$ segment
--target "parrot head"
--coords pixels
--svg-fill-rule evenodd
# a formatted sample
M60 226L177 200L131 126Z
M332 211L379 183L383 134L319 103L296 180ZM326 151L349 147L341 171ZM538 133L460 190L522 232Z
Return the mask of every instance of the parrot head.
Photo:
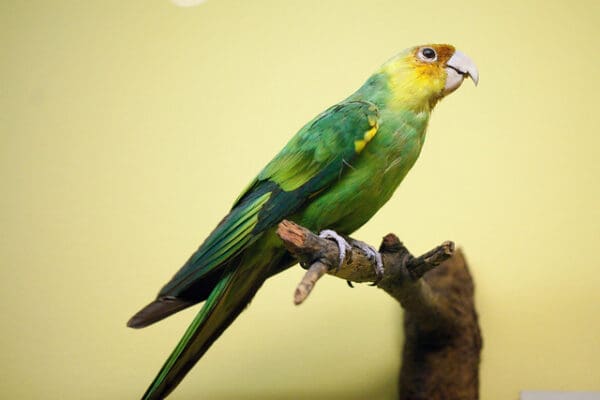
M444 44L429 44L411 48L402 52L384 64L380 70L387 78L388 86L391 92L390 106L397 104L417 110L431 110L440 99L457 89L466 77L470 77L477 86L479 77L478 71L475 65L466 55L455 49L452 45Z

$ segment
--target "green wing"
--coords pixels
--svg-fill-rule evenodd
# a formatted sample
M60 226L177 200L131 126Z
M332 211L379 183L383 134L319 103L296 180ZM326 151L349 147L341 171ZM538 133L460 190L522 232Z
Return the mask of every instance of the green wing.
M348 162L355 158L360 152L364 146L374 135L378 127L379 114L376 106L371 103L362 101L353 101L335 105L318 116L302 128L282 150L263 170L257 177L257 181L271 180L286 192L292 192L308 185L315 185L323 187L339 178L339 174L344 167L344 161Z
M237 201L233 208L257 192L268 190L273 194L260 210L259 219L255 231L262 231L275 225L298 210L312 197L326 189L342 177L344 170L349 167L376 133L379 126L379 112L374 104L363 101L353 101L338 104L330 108L305 125L262 171L246 191Z
M350 101L333 106L303 127L274 159L262 170L258 176L237 200L230 212L186 263L162 289L157 300L146 307L130 320L129 326L142 327L161 319L190 305L206 299L222 275L222 269L266 231L301 208L311 197L324 190L339 178L377 131L379 115L377 108L371 103L362 101Z

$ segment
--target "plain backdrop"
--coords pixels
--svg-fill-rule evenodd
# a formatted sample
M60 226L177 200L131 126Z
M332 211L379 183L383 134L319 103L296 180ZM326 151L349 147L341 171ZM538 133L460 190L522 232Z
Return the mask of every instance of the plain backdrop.
M140 332L124 327L128 318L154 296L227 211L238 193L306 121L357 89L379 65L404 48L431 42L450 42L477 62L481 78L477 89L469 82L435 108L421 158L388 204L354 236L377 246L382 236L393 231L417 254L447 239L455 240L465 251L476 281L476 298L484 339L481 370L482 399L517 399L521 389L600 391L600 277L598 258L600 243L600 132L598 123L600 2L596 1L252 1L209 0L198 7L181 8L166 0L136 1L1 1L0 6L0 291L1 345L0 397L18 399L128 399L140 397L198 309L190 309ZM351 290L342 279L324 278L304 306L294 307L291 297L303 271L296 266L266 283L251 305L211 349L175 392L172 399L386 399L395 396L402 336L400 307L381 291L362 284Z

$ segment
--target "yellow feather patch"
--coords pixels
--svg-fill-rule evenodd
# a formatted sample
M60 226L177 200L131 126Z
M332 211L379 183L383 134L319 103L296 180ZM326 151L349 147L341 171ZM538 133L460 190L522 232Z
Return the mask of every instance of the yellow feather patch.
M366 144L370 142L377 132L378 128L378 124L376 119L369 117L369 123L372 127L370 130L366 131L362 139L354 142L355 147L355 151L358 155L365 148Z
M388 77L388 86L391 92L391 96L387 106L392 109L406 109L417 112L424 111L430 111L435 102L441 97L446 79L445 62L454 51L451 47L443 45L431 45L438 53L439 61L432 63L422 63L415 55L419 47L414 48L397 56L382 66L382 72Z
M374 126L373 128L368 131L364 134L364 140L368 143L375 135L378 129L378 126Z
M358 154L363 150L366 145L366 141L364 140L358 140L354 142L355 148L355 152Z

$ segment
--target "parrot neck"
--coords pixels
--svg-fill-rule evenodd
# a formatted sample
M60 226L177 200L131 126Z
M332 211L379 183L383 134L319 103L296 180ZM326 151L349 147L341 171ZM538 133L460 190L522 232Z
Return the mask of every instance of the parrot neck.
M403 64L393 63L383 65L380 71L371 76L355 94L351 96L351 100L366 100L371 102L379 107L396 111L405 110L411 111L415 113L430 113L439 100L442 96L437 92L430 90L432 88L423 84L422 79L418 79L415 75L414 69L402 67Z

